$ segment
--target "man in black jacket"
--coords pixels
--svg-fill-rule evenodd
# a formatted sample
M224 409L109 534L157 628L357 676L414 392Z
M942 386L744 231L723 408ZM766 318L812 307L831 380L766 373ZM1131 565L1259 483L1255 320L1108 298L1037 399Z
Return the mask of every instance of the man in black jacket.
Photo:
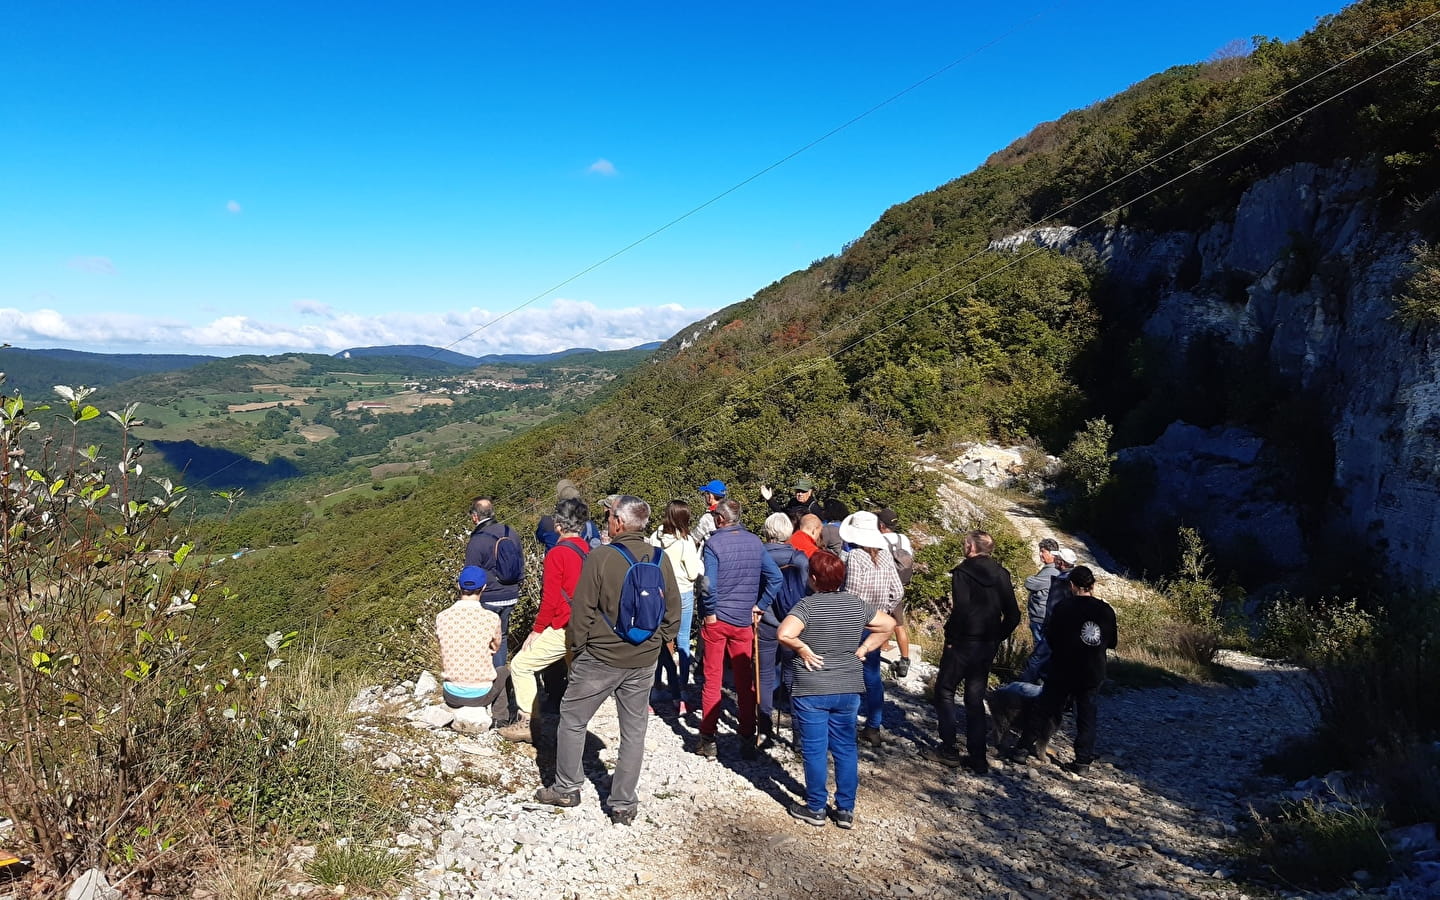
M939 726L940 746L923 748L921 756L954 768L964 766L977 775L989 772L986 756L987 727L984 700L990 668L999 646L1019 625L1020 615L1011 574L993 558L994 540L987 532L975 530L965 538L966 559L952 570L952 611L945 627L945 646L935 686L934 700ZM963 680L967 731L967 755L962 759L957 744L955 693Z
M519 549L518 536L509 526L496 521L492 497L478 497L472 500L470 513L474 528L468 540L465 555L465 566L474 565L486 570L487 582L481 605L500 616L502 625L500 646L494 655L494 664L497 668L507 663L507 640L511 614L519 598L520 588L519 580L505 580L498 569L501 540L514 542L514 547Z
M1064 768L1083 776L1095 756L1097 696L1106 675L1106 653L1118 645L1116 614L1109 604L1093 595L1095 576L1089 567L1079 566L1069 576L1071 595L1052 606L1044 635L1052 648L1052 671L1039 697L1029 710L1022 739L1012 752L1016 757L1027 753L1043 760L1046 746L1063 709L1073 698L1076 710L1075 760Z
M808 477L801 477L796 480L792 488L793 496L789 499L779 496L767 485L761 485L760 492L772 512L783 512L789 516L794 527L798 527L801 518L807 514L822 515L823 506L815 495L814 484Z

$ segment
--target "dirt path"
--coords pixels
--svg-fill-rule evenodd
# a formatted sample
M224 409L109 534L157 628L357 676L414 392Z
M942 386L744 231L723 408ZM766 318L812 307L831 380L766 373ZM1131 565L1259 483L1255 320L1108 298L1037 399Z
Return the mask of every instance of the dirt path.
M1237 655L1226 663L1253 673L1259 685L1248 689L1205 686L1120 693L1102 703L1099 748L1103 757L1082 781L1052 765L998 765L983 779L920 760L916 750L931 739L934 715L923 695L891 684L887 717L896 723L897 739L880 750L861 750L861 787L855 831L816 828L791 820L784 808L803 783L802 761L788 744L788 732L755 763L739 760L737 741L722 728L720 761L707 761L686 751L694 719L651 717L639 820L633 828L611 827L598 806L617 743L613 710L607 706L592 724L592 746L581 808L561 812L528 801L551 763L548 749L511 748L493 734L464 739L447 731L433 733L428 751L402 754L418 770L446 769L476 779L454 811L417 815L397 845L424 851L409 898L595 896L711 898L978 896L1013 897L1138 897L1241 896L1229 880L1228 838L1256 783L1259 759L1284 736L1302 731L1308 720L1295 695L1298 672ZM1061 758L1070 758L1068 736L1051 746Z
M478 779L454 811L417 817L399 844L424 850L408 899L483 896L514 898L615 896L667 898L1050 897L1241 897L1244 891L1230 881L1231 838L1249 796L1280 788L1260 777L1258 762L1284 739L1309 728L1309 713L1299 697L1300 671L1229 653L1224 663L1255 676L1253 688L1207 685L1120 692L1102 699L1098 747L1101 758L1083 781L1055 766L995 764L989 777L976 777L921 760L918 749L933 741L934 713L924 693L933 668L917 663L906 682L889 684L886 720L896 739L877 751L862 747L856 829L816 828L790 819L785 808L802 790L803 766L786 733L756 762L741 761L731 719L723 722L718 762L688 753L696 718L656 715L650 719L640 818L633 828L612 827L599 808L618 743L613 708L606 706L591 726L590 776L580 809L560 811L529 802L530 794L551 771L551 749L513 748L491 733L472 740L436 731L429 752L401 754L418 767L458 772ZM1081 536L1064 534L1030 508L950 477L940 489L946 516L970 515L975 503L999 507L1029 542L1052 535L1107 571L1114 568ZM1060 759L1071 759L1069 723L1050 748ZM1133 584L1111 575L1115 588Z

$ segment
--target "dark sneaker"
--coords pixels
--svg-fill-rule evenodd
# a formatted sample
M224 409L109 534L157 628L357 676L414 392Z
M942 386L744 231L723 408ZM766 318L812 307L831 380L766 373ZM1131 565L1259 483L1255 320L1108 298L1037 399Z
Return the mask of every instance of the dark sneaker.
M569 793L561 793L550 787L542 787L535 793L535 800L541 803L564 808L573 808L580 805L581 799L579 792Z
M910 670L911 660L905 657L901 657L892 664L892 670L894 677L904 679Z
M1062 768L1066 771L1079 777L1084 777L1089 774L1090 764L1087 762L1074 761L1063 765Z
M854 815L853 810L844 810L836 809L832 811L831 817L838 828L849 830L854 827Z
M801 802L793 802L788 808L788 812L792 817L815 827L821 827L825 826L827 819L824 811L812 811Z
M716 740L714 736L701 735L700 739L695 751L699 755L709 759L713 759L717 757L717 751Z
M754 760L758 754L756 739L754 736L746 737L742 736L741 743L741 757L745 760Z
M959 762L963 768L972 774L979 776L988 775L990 770L987 760L983 757L979 758L966 757Z
M874 747L880 747L884 743L879 728L869 727L863 727L858 735L858 742L868 744Z
M957 748L940 745L932 747L928 746L924 747L919 751L922 758L930 761L937 762L950 768L959 768L962 764L962 759Z
M609 817L612 824L619 825L632 826L637 816L637 810L633 808L627 809L611 809L609 812Z

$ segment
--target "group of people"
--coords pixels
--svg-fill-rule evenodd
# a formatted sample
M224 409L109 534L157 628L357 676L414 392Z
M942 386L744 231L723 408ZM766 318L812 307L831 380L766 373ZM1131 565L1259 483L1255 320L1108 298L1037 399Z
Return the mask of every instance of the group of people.
M524 560L514 530L496 521L491 498L472 500L470 535L456 603L437 616L446 704L491 707L507 741L532 741L539 721L537 675L565 660L569 678L560 701L554 782L537 790L536 800L563 808L579 805L587 724L605 700L614 697L621 739L609 795L609 817L619 825L635 821L646 728L655 703L670 702L681 717L693 712L694 688L698 686L699 712L693 750L715 758L727 660L733 683L740 757L752 760L787 714L804 761L805 797L790 805L789 814L811 825L853 828L860 741L879 747L887 740L881 651L894 638L900 647L891 672L904 678L911 663L903 594L914 565L914 551L893 510L851 512L836 501L820 502L810 479L797 479L788 498L761 486L770 512L758 536L741 524L742 508L719 479L698 487L705 509L693 520L689 503L672 499L652 532L650 503L632 495L611 495L602 501L606 524L598 530L573 483L560 482L554 512L542 520L536 536L546 548L535 624L513 659L507 659L508 618L518 596ZM940 741L922 755L948 765L986 772L985 689L995 652L1020 621L1011 575L993 558L994 540L979 530L965 538L966 558L952 572L952 606L935 693ZM1094 648L1092 630L1100 629L1099 672L1103 681L1104 646L1114 647L1114 613L1089 593L1095 578L1067 552L1042 542L1042 571L1027 581L1036 650L1028 676L1045 682L1020 750L1043 748L1064 704L1077 703L1077 762L1094 754L1094 673L1074 677L1095 658L1076 647ZM966 754L958 747L955 693L963 682L967 725ZM1060 579L1076 602L1057 604ZM1037 617L1036 594L1044 577L1045 608ZM831 804L826 781L833 762L835 788Z

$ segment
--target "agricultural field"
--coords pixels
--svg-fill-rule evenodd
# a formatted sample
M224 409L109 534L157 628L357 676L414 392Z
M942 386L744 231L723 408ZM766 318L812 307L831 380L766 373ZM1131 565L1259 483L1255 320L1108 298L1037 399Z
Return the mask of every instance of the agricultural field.
M319 517L340 504L376 502L413 489L421 473L453 463L490 442L510 436L574 409L613 381L630 360L598 352L529 366L506 362L465 370L427 360L371 357L345 360L316 356L238 357L136 379L105 391L137 401L142 425L133 430L167 465L198 490L192 494L198 506L213 513L215 492L243 489L243 506L280 498L305 501Z

